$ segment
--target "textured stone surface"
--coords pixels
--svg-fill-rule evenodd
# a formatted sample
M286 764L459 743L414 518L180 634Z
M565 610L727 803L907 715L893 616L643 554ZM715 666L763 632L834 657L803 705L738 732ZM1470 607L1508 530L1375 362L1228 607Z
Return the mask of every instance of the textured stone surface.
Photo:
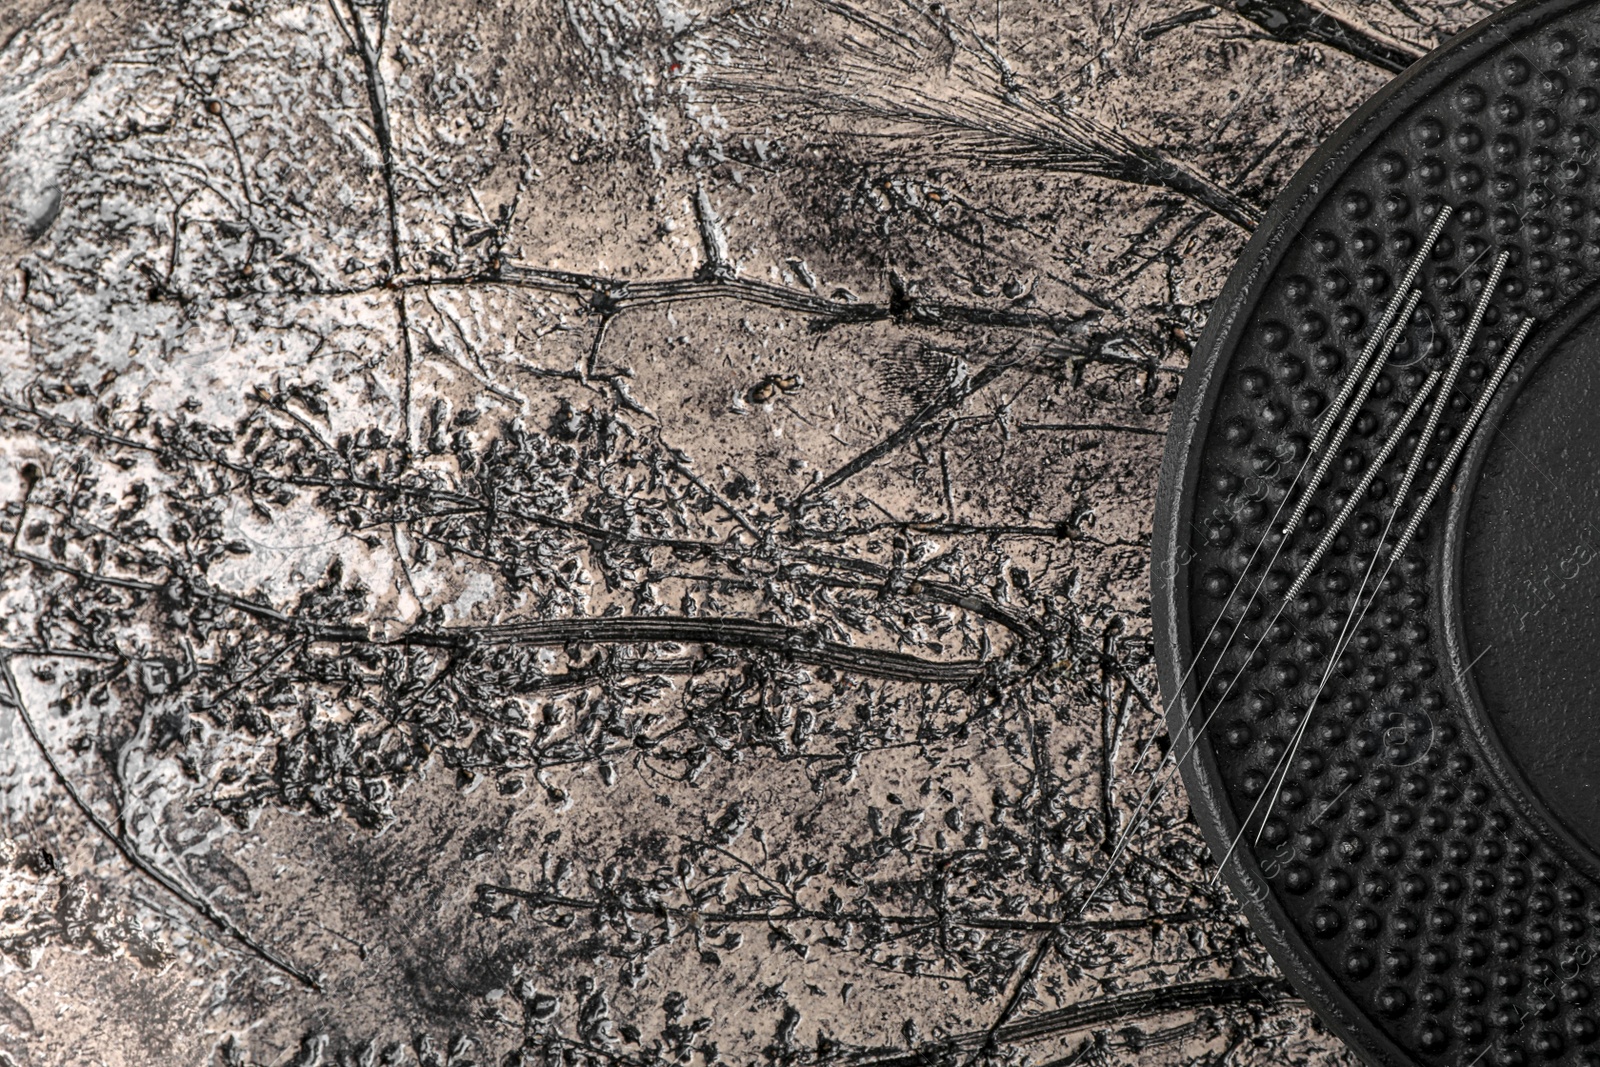
M1148 784L1163 735L1150 664L1148 539L1161 439L1192 340L1250 228L1298 163L1395 68L1484 12L1471 5L892 4L176 4L25 1L0 12L0 622L5 750L0 1054L19 1064L660 1062L1347 1062L1348 1055L1287 992L1224 890L1180 796L1164 799L1106 876L1111 846Z

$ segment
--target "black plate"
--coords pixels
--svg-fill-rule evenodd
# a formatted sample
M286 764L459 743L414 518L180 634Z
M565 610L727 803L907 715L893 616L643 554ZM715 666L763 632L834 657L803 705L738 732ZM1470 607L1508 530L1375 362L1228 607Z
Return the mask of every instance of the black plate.
M1166 452L1156 525L1154 600L1162 685L1191 803L1255 928L1293 982L1336 1031L1372 1062L1386 1064L1600 1064L1600 587L1600 5L1550 1L1519 4L1469 30L1421 62L1363 107L1297 175L1250 244L1215 306L1180 398ZM1451 209L1418 273L1419 302L1341 446L1309 447L1437 217ZM1433 408L1422 406L1297 598L1285 596L1432 370L1448 371L1500 252L1508 259L1438 417L1439 434L1417 442ZM1402 551L1395 544L1437 477L1440 488ZM1416 448L1427 458L1397 509L1395 501ZM1307 495L1305 518L1286 540L1274 536ZM1324 453L1332 456L1325 480L1307 491ZM1505 362L1524 323L1528 341Z

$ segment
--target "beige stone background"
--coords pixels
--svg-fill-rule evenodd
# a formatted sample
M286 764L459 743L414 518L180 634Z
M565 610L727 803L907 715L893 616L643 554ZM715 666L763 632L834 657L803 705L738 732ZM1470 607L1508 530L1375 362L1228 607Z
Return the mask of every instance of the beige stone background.
M1267 204L1309 153L1396 70L1491 8L1458 0L929 2L918 0L495 0L433 5L396 0L25 0L0 6L0 907L0 1065L416 1065L1350 1063L1282 982L1222 888L1176 786L1136 820L1166 747L1150 668L1149 520L1170 406L1210 302Z

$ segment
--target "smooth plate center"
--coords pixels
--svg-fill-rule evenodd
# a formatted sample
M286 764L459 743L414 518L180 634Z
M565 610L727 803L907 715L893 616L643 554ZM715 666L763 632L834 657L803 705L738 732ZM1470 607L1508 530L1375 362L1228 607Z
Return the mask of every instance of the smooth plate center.
M1468 505L1461 563L1462 616L1467 658L1488 718L1526 784L1579 840L1600 853L1600 670L1600 439L1600 317L1592 316L1537 366L1494 431Z

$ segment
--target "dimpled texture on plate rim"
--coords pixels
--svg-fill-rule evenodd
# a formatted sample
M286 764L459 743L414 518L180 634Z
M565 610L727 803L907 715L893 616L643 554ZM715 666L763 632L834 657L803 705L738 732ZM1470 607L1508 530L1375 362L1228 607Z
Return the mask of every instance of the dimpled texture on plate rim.
M1459 427L1519 323L1531 315L1537 326L1483 425L1486 433L1539 362L1592 313L1600 272L1600 4L1521 3L1455 37L1377 95L1310 160L1279 199L1217 301L1180 395L1167 448L1155 527L1153 603L1162 686L1177 751L1187 751L1199 723L1212 720L1182 769L1193 808L1220 858L1262 796L1315 690L1388 516L1409 446L1388 464L1302 596L1264 633L1293 577L1429 367L1452 352L1497 253L1511 257L1441 423L1446 437ZM1415 542L1394 567L1328 681L1263 827L1257 812L1224 872L1276 960L1332 1027L1370 1061L1385 1064L1600 1064L1600 891L1594 853L1547 810L1507 758L1464 666L1453 599L1461 491L1434 505ZM1319 415L1330 401L1443 204L1454 210L1418 279L1422 308L1295 534L1218 665L1217 638L1230 634L1271 550L1265 548L1230 605L1228 598L1300 467ZM1461 478L1483 466L1477 437Z

